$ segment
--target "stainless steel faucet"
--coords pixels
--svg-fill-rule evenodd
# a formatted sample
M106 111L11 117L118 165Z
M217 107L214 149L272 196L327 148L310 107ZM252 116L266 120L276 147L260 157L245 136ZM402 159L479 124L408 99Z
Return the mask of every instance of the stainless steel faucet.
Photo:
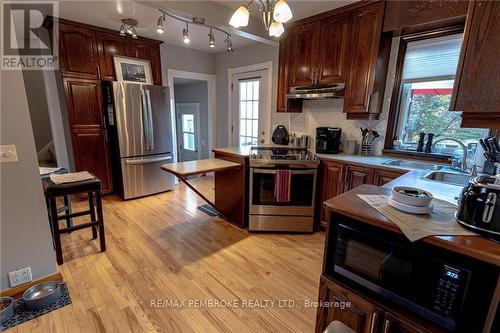
M442 138L437 140L433 143L432 150L433 151L434 151L436 144L443 141L453 141L457 143L462 147L463 151L463 157L461 163L460 161L458 167L463 170L466 171L468 170L467 163L467 158L468 154L467 147L459 140L452 138ZM454 161L452 158L452 167L456 167L458 166L454 165Z

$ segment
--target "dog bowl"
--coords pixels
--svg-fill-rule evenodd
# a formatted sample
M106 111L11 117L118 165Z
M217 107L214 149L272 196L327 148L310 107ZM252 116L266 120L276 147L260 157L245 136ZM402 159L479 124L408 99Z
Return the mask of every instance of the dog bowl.
M0 318L0 322L3 323L9 320L14 314L14 302L13 298L6 296L0 298L1 305Z
M23 297L24 302L26 309L31 310L38 310L43 308L56 302L59 298L61 293L60 286L59 282L53 281L46 281L33 286L24 292Z

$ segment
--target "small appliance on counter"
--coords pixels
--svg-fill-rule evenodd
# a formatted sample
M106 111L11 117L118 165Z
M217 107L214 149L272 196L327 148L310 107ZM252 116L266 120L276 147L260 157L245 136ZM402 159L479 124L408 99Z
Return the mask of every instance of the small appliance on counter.
M335 154L339 153L340 141L341 141L342 129L337 127L317 127L316 130L316 153Z
M288 145L289 143L289 134L285 126L283 125L278 125L274 131L273 130L272 138L272 142L278 145Z
M457 211L455 215L458 222L463 226L474 231L476 231L494 239L500 240L500 175L494 176L483 175L475 177L471 179L468 186L464 187L459 197Z

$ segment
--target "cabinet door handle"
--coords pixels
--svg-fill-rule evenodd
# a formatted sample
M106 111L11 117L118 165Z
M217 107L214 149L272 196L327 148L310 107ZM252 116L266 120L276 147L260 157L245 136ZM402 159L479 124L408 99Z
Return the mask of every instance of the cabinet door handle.
M375 325L377 318L377 313L373 312L372 314L372 318L370 328L370 333L374 333L375 331Z
M383 332L384 333L389 333L390 324L391 324L390 320L386 319L384 323Z

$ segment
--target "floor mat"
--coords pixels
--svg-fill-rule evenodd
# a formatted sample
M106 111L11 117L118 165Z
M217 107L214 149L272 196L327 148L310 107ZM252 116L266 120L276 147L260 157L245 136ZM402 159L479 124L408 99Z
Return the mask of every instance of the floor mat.
M43 315L72 303L68 288L67 287L65 282L60 285L61 291L61 295L57 302L50 305L42 309L34 311L30 311L25 309L24 304L22 297L14 301L15 302L14 307L15 311L14 316L7 321L0 324L0 331L2 331Z
M211 206L207 204L206 204L196 207L201 211L212 217L220 215L219 214L219 213L216 209Z

